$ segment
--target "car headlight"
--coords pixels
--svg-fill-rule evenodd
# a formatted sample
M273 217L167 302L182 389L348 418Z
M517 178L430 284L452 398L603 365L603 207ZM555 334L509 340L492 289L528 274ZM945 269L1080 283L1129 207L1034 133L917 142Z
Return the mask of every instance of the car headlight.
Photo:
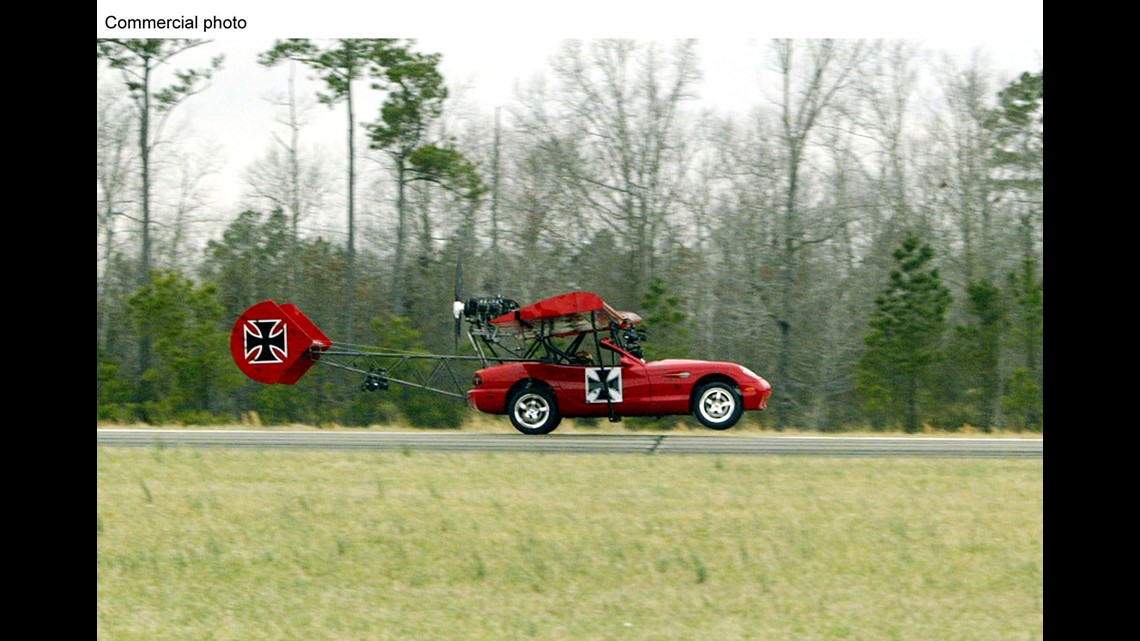
M759 375L754 372L748 368L744 366L739 366L741 371L746 375L755 378L760 378Z

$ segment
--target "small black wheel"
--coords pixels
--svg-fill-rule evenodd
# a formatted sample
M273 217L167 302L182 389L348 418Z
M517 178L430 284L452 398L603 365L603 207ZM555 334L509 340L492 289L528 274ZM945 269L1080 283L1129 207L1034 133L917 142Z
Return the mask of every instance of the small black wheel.
M697 419L706 427L717 430L729 429L737 423L743 413L743 404L740 395L735 386L724 382L714 381L703 385L697 388L693 396L693 412Z
M562 418L557 408L557 402L552 391L545 387L524 387L516 392L510 400L507 407L511 422L518 431L530 435L546 434L552 432L558 425Z

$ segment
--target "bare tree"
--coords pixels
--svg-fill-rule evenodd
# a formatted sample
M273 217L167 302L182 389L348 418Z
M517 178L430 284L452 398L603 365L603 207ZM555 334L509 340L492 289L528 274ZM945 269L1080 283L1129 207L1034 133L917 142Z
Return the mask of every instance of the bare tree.
M273 103L282 108L283 114L277 121L287 129L284 136L274 132L271 145L262 158L246 170L245 180L249 187L248 196L266 202L271 209L279 209L287 214L289 225L289 254L295 257L300 239L302 222L319 209L329 193L329 178L319 157L303 152L300 135L307 123L304 115L312 105L303 105L295 91L296 61L289 61L287 91L283 97L273 99ZM286 296L291 295L295 284L296 260L287 260L286 265Z
M573 286L569 258L579 253L589 238L582 231L582 222L579 213L582 206L579 194L573 187L567 168L574 160L571 141L558 138L534 139L524 134L513 140L512 151L505 155L510 159L500 181L500 197L504 204L504 246L514 269L498 269L497 279L504 289L525 300L535 300L546 295L553 295Z
M674 214L680 199L679 187L692 155L684 134L683 103L693 97L700 74L694 40L677 42L666 52L658 43L640 43L624 40L598 40L585 43L569 40L552 65L561 89L557 117L566 117L565 128L550 121L530 126L543 127L550 132L568 132L575 144L576 161L565 165L597 229L607 229L626 246L633 266L627 278L629 293L638 298L657 268L654 264L658 240L671 237L669 217Z
M167 201L160 201L164 210L170 212L163 221L156 223L155 252L161 266L190 272L193 266L190 261L191 256L196 256L204 246L202 239L202 228L215 221L204 220L201 215L208 203L207 193L208 179L217 172L219 153L216 144L208 144L199 149L188 149L175 152L169 155L169 169L163 172L165 187L160 183L161 193L166 195Z
M859 133L871 142L872 153L867 156L872 160L883 215L877 216L885 226L885 235L879 236L879 242L888 247L894 247L899 239L896 229L912 227L929 232L929 221L914 219L916 215L909 179L911 158L909 153L911 104L915 94L918 77L917 59L918 45L907 41L873 42L868 72L863 82L854 85L860 108L854 116Z
M97 41L97 57L107 61L111 68L119 71L133 101L137 116L138 140L141 174L141 229L140 284L145 285L150 279L152 214L151 209L151 154L161 138L162 129L172 111L188 98L202 91L223 62L223 56L214 57L207 68L174 71L175 79L161 88L156 86L158 72L176 57L210 41L186 39L102 39ZM157 123L151 121L157 115Z
M162 86L160 75L165 67L175 58L210 41L187 39L98 39L97 44L97 59L106 61L110 68L119 71L133 103L136 115L140 175L141 209L140 213L141 243L138 277L139 287L149 285L151 273L152 235L153 212L151 206L152 154L162 138L162 130L172 111L187 99L203 90L222 65L223 56L214 57L206 68L173 71L174 79ZM149 333L144 332L138 344L138 373L140 377L150 366L150 346ZM145 400L149 393L144 386L140 386L136 396L139 401Z
M100 90L97 101L97 259L100 264L97 268L98 288L97 321L97 346L107 348L107 321L109 301L110 273L118 250L116 234L120 221L127 216L127 209L137 202L131 197L132 179L137 172L135 155L131 143L131 131L135 128L134 117L129 105L125 104L123 93Z
M824 241L837 231L837 226L827 221L812 220L803 198L803 173L812 137L830 111L837 108L844 92L857 80L857 72L867 53L866 44L858 41L813 40L807 41L778 40L773 43L777 71L781 82L778 106L784 175L782 214L778 222L777 255L779 274L774 283L776 323L780 334L774 377L783 384L778 389L778 427L785 427L800 403L801 383L792 376L792 361L795 348L797 322L803 318L798 300L803 288L801 269L801 253L807 246Z
M709 329L718 338L713 344L719 351L715 356L745 358L757 367L768 370L770 355L775 353L775 335L772 323L760 323L757 319L775 317L774 289L766 285L776 278L776 244L782 189L778 134L773 121L766 112L756 108L747 118L739 120L724 119L711 129L711 143L716 151L708 170L719 184L711 211L702 215L710 229L709 253L717 265L706 281L715 293L710 303L716 311L716 323Z
M941 74L942 91L945 108L939 111L931 128L932 152L936 155L929 164L931 175L939 177L939 205L948 217L959 247L958 274L950 279L962 286L980 279L994 279L998 274L998 260L1001 250L994 218L995 195L988 174L996 136L985 127L994 89L990 75L976 62L963 70L947 62Z
M356 82L379 74L386 58L396 45L393 39L342 39L329 42L325 47L308 39L294 38L276 41L271 49L260 56L259 61L266 66L274 66L288 60L299 62L314 70L325 84L326 92L318 94L318 100L329 107L342 103L346 104L347 176L347 257L345 277L345 342L352 342L355 331L356 288L355 279L355 197L356 157L355 144L356 130L354 88Z

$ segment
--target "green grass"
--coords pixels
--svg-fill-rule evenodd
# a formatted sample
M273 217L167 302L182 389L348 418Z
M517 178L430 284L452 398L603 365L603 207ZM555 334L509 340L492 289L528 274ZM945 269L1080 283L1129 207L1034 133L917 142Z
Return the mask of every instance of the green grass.
M1021 640L1043 638L1043 461L1009 460L835 459L784 457L382 453L97 448L97 630L99 639L296 640L400 639L689 640L775 639Z

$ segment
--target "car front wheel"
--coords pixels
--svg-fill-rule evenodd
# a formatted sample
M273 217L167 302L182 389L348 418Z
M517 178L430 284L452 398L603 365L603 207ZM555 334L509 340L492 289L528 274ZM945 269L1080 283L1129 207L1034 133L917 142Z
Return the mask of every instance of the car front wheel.
M508 404L508 412L511 422L518 431L528 435L547 434L554 430L562 420L558 411L555 397L549 389L541 387L522 388L514 394Z
M697 389L694 395L694 405L693 410L696 417L704 426L717 430L724 430L730 428L736 424L742 415L743 407L741 398L735 387L729 384L714 381L706 384Z

